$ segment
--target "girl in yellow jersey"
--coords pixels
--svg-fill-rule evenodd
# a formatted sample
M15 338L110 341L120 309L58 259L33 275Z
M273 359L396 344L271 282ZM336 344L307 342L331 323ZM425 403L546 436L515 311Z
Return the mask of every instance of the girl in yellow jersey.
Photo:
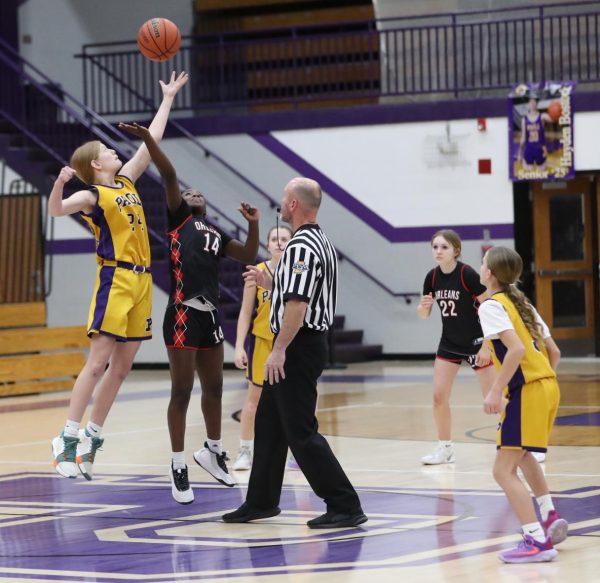
M235 350L235 366L241 369L247 368L248 389L245 402L241 412L240 449L238 456L233 466L233 470L250 470L252 463L255 415L264 380L264 365L271 351L273 342L273 334L270 329L269 315L270 307L270 291L258 286L248 280L245 285L242 303L238 320ZM259 269L268 271L271 277L285 246L292 236L291 229L286 226L270 228L267 239L267 249L271 255L270 259L257 265ZM247 353L245 348L246 340L252 321L252 329L247 344ZM255 314L253 322L251 317Z
M497 454L493 471L494 477L506 494L510 504L522 526L524 540L515 548L504 551L498 556L502 561L512 563L551 561L558 553L553 546L566 538L568 526L555 510L543 472L530 452L545 452L559 402L559 391L555 370L560 358L560 352L543 320L516 285L522 271L522 259L514 250L503 247L492 247L484 257L480 275L490 297L479 307L479 316L484 336L492 345L492 355L497 372L493 383L484 401L484 411L489 414L501 413L503 396L509 401L502 413L497 438ZM538 502L542 523L538 521L529 492L516 473L519 467Z
M92 480L92 466L97 449L102 445L102 427L119 389L130 370L141 341L152 337L151 307L152 293L148 231L141 199L134 184L151 162L147 147L143 144L128 162L123 165L115 152L99 141L93 141L80 146L71 156L71 165L62 169L52 189L48 203L49 214L54 217L80 213L90 226L95 237L98 268L88 321L88 334L91 340L89 356L74 385L70 401L68 416L63 432L52 440L53 462L56 471L64 477L75 478L80 471L87 480ZM175 95L188 82L187 72L178 76L173 72L168 83L160 82L163 94L163 100L150 126L151 133L157 141L162 138ZM63 200L64 185L76 176L89 186ZM98 381L91 416L84 430L80 428L81 421Z

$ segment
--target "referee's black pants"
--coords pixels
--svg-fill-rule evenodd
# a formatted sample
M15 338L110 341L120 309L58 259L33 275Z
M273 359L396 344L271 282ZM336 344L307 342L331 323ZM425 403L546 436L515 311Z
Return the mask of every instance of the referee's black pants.
M265 381L255 417L254 456L246 500L250 506L262 509L272 508L279 504L286 462L288 445L314 492L325 501L328 511L339 513L354 513L362 510L357 494L326 440L318 431L318 424L315 414L317 395L317 381L323 370L327 355L326 333L302 328L287 348L284 367L286 378L273 385Z

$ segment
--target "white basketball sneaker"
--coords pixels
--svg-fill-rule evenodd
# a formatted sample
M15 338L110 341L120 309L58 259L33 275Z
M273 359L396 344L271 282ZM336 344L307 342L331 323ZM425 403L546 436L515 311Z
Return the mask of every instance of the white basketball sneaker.
M79 472L76 462L77 448L79 441L78 437L67 437L62 433L51 441L53 457L53 464L55 469L61 476L69 478L76 478Z
M425 456L421 459L422 464L427 465L436 465L443 464L454 463L455 459L454 450L452 445L448 446L442 445L440 443L432 453Z
M230 476L226 463L226 451L218 455L210 450L206 441L203 449L194 452L193 457L196 463L204 469L219 482L224 485L230 487L234 486L236 483L234 479Z
M253 453L250 447L246 446L241 446L239 451L238 456L232 467L233 470L237 471L241 471L250 470L252 466Z
M171 464L169 473L171 484L171 492L174 500L180 504L191 504L194 500L194 494L189 482L187 465L183 468L174 469L173 464Z

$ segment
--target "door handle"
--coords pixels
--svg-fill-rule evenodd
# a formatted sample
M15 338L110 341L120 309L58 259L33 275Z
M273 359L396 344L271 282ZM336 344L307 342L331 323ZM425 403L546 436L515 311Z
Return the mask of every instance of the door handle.
M582 276L593 275L593 271L592 268L581 268L577 269L544 269L538 270L538 276L542 277L563 276Z

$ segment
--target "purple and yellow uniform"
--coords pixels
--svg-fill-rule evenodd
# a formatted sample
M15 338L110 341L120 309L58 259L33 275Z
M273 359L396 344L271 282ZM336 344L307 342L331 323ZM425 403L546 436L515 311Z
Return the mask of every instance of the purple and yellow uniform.
M498 335L506 330L514 330L525 347L525 352L516 371L504 391L508 403L502 414L497 436L497 447L504 449L524 449L529 451L546 452L550 433L561 397L555 373L548 359L545 345L537 346L514 304L506 294L498 293L482 303L479 309L479 315L484 335L492 346L492 357L496 368L500 368L505 357L507 350ZM550 337L550 331L534 308L536 319L542 329L543 338Z
M120 341L146 340L152 337L152 278L150 272L150 249L147 226L141 199L133 183L126 176L118 175L114 178L117 186L94 185L90 188L97 198L94 209L88 214L81 213L95 235L98 266L93 296L88 317L88 336L97 333L113 337Z
M526 116L524 117L525 145L523 155L524 161L529 165L537 164L542 165L546 160L544 129L541 114L538 114L536 119L532 121Z
M274 335L271 331L269 318L271 293L270 290L257 286L256 291L255 316L252 329L247 341L247 353L248 359L247 378L254 384L262 387L264 380L264 367L267 359L272 350ZM264 262L257 265L258 269L270 271L267 264Z

